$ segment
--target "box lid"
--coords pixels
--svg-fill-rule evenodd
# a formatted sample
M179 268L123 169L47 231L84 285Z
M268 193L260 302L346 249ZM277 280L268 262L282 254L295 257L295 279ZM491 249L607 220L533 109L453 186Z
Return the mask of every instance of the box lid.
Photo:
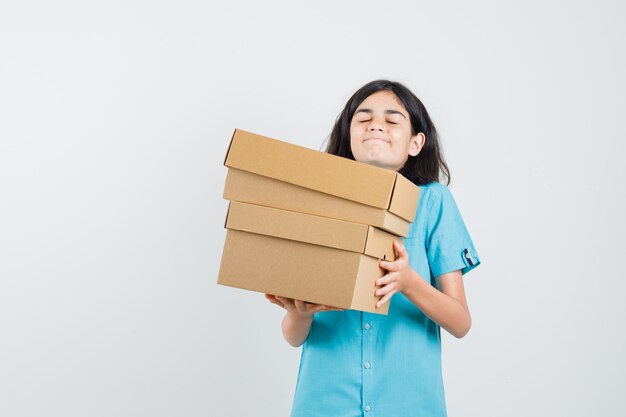
M271 236L360 253L376 258L391 260L395 259L392 243L395 240L402 242L401 238L368 225L290 211L232 201L229 207L225 228Z
M223 197L228 200L242 202L337 219L357 223L367 224L399 236L408 236L410 223L387 210L370 206L353 201L256 174L234 168L229 168L225 183Z
M235 129L224 163L228 167L236 168L351 200L374 207L386 209L410 222L414 221L419 195L419 188L396 172L334 155L310 149L245 131Z

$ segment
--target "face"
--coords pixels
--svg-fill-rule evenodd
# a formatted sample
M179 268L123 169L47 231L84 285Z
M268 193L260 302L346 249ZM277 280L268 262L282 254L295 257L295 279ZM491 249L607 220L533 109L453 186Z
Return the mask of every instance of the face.
M358 107L353 116L350 127L350 143L353 156L358 161L396 171L401 169L410 156L416 156L424 145L425 137L421 132L416 135L412 135L411 126L408 113L398 98L391 91L379 91L366 98Z

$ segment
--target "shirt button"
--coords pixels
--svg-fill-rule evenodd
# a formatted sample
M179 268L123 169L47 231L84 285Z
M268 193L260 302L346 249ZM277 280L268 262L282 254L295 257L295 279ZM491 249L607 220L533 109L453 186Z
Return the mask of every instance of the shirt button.
M368 362L367 361L364 365L365 369L369 369L371 368L371 364Z
M369 330L371 327L372 326L368 323L366 323L365 322L364 327L365 330Z
M371 406L369 405L367 405L364 407L364 411L367 412L371 411Z

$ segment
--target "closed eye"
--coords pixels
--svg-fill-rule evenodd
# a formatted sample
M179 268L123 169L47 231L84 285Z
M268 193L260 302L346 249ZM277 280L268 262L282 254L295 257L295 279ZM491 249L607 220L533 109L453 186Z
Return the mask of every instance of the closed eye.
M365 120L361 120L357 122L359 123L363 123L372 121L370 120L372 119L369 119ZM387 123L394 125L396 125L399 123L387 120Z

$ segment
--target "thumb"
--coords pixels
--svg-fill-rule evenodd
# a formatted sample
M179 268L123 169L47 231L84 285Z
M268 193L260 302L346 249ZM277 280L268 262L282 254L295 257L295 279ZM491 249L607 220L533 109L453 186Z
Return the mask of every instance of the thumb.
M401 243L397 241L394 240L393 243L394 248L398 255L395 259L403 258L407 258L408 256L405 246Z

